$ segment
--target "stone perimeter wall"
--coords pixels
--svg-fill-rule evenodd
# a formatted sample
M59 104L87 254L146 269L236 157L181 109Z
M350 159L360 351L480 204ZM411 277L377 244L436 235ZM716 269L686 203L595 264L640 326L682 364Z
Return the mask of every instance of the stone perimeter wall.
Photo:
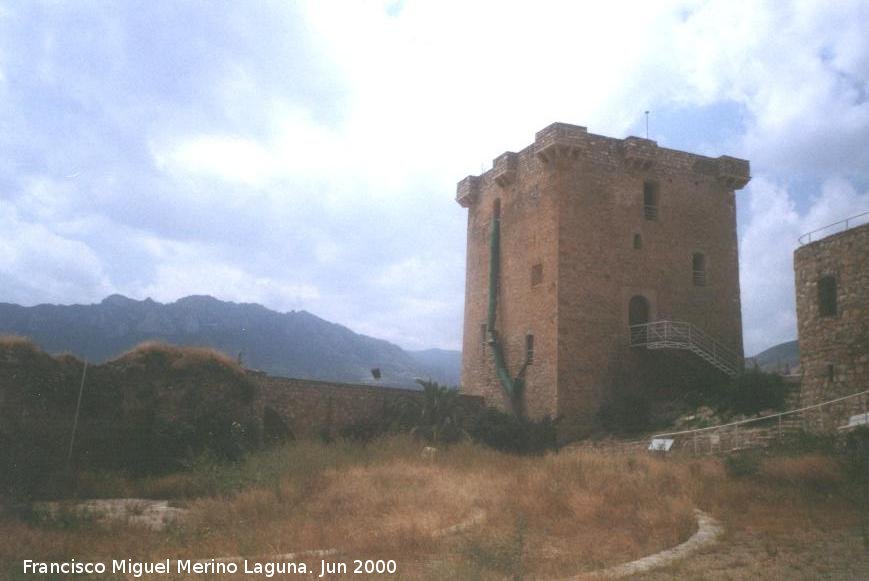
M268 407L279 413L296 438L316 437L325 429L333 436L337 436L341 428L367 419L376 418L387 405L408 398L420 401L423 393L417 390L391 388L269 376L260 372L250 372L250 376L258 386L256 407L261 414ZM464 395L463 400L470 408L482 406L482 398Z
M801 368L803 373L800 405L808 406L869 389L869 224L836 234L799 248L794 253L795 281ZM837 308L834 316L821 316L819 310L818 280L831 275L836 279ZM841 409L828 411L839 416L839 421L847 419L847 415L861 413L861 402L855 399L840 405Z

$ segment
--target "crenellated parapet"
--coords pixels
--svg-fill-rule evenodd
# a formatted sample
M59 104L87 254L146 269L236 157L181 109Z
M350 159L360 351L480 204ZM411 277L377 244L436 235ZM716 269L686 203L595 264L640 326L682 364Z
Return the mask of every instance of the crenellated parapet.
M507 151L494 159L491 169L478 176L468 176L458 183L456 201L463 207L467 208L474 204L484 186L488 188L490 184L505 190L522 178L519 174L537 166L553 171L566 170L573 162L582 159L591 164L600 164L614 168L620 167L631 172L639 172L650 176L671 173L693 172L710 178L727 189L734 190L742 189L751 179L749 161L724 155L713 158L662 147L654 140L633 136L617 139L589 133L586 127L562 123L554 123L536 133L533 144L519 152Z
M534 153L542 162L547 164L562 160L574 160L579 158L581 154L588 146L587 139L588 133L586 127L560 123L554 123L535 134Z
M473 204L479 196L481 176L477 176L469 175L458 183L457 188L456 200L462 207L467 208Z
M656 160L658 150L657 143L652 140L631 136L623 139L621 149L624 159L625 165L629 168L641 170L648 170L653 166Z
M716 158L716 178L727 187L735 190L742 189L751 180L749 161L724 155Z
M515 182L518 165L518 154L511 152L506 152L493 160L492 176L498 185L503 188Z

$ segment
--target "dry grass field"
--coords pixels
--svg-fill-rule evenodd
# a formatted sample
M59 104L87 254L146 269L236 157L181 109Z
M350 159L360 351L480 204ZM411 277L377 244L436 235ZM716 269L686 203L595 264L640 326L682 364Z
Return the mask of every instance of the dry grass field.
M316 549L338 548L338 554L323 558L353 564L353 558L396 560L397 574L371 577L403 579L559 579L635 559L678 544L695 532L694 506L713 514L727 529L723 543L648 578L855 578L856 571L869 571L869 555L860 540L859 521L841 465L827 456L815 454L763 459L750 476L732 477L719 459L666 459L647 456L607 456L599 452L568 450L540 457L513 457L470 444L454 445L430 459L420 456L421 444L403 436L368 444L297 442L256 454L239 464L223 465L204 459L182 474L135 480L112 474L82 474L79 493L83 497L168 498L189 511L188 519L159 532L72 515L48 519L24 512L0 519L0 579L24 579L21 561L82 561L200 559L235 556L268 561L267 556ZM455 532L445 529L483 514L486 520ZM315 575L319 574L320 556L299 557ZM192 578L241 579L243 573ZM159 579L188 578L180 574Z

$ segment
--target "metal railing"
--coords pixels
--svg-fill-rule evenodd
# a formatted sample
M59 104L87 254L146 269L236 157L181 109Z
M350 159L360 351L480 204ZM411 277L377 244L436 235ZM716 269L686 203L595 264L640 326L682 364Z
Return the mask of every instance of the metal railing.
M807 412L819 411L832 406L856 403L855 409L861 409L860 416L869 413L869 389L817 404L760 417L731 422L713 426L652 435L651 439L679 439L683 441L676 448L693 448L694 454L732 451L767 444L776 438L780 439L789 434L819 427L812 426L813 418L807 416ZM834 425L845 421L850 412L844 410L841 421L828 418L826 420L831 429L826 431L837 431L851 426ZM815 418L815 423L824 423L825 416L822 414Z
M730 453L749 448L769 445L778 440L786 444L786 438L807 431L818 431L818 427L826 427L826 432L835 433L869 423L869 390L812 405L774 414L711 426L656 434L632 440L583 441L570 445L572 449L597 451L609 454L635 454L652 450L651 444L653 440L669 439L673 440L668 452L677 454L686 453L697 455ZM834 406L840 406L838 418L824 410Z
M645 347L649 349L682 349L691 351L721 371L729 375L736 375L742 368L742 359L736 352L712 338L690 323L665 320L630 326L630 346L635 347Z
M869 211L864 212L833 223L801 235L798 240L800 245L806 244L812 242L812 236L824 232L828 233L816 237L816 241L831 234L845 231L853 227L869 223ZM829 230L842 227L834 232L827 232Z

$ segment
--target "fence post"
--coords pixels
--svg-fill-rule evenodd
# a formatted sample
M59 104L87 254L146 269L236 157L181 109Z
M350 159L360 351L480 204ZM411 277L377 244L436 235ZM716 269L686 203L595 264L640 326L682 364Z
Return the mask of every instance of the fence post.
M694 456L697 456L698 451L697 444L697 432L695 431L693 435L693 440Z
M780 414L778 417L778 435L780 442L782 439L782 417Z
M734 438L735 442L734 449L739 449L739 425L735 423L734 428Z
M866 408L866 392L864 391L860 398L861 404L863 407L863 421L869 424L869 409Z

